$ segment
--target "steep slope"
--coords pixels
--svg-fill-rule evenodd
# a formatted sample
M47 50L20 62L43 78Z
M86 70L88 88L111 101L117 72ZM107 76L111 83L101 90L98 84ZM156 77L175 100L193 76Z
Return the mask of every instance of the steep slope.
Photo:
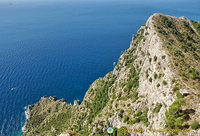
M105 131L108 126L114 127L116 131L114 135L123 136L130 135L150 135L154 136L165 135L200 135L199 125L200 119L200 48L199 23L194 21L190 21L183 17L179 18L156 13L149 18L145 25L143 25L133 37L130 46L120 57L118 62L113 71L109 73L103 78L97 79L89 88L81 104L76 100L74 105L68 104L63 100L58 100L54 97L44 97L37 103L28 107L28 118L25 125L26 132L22 135L26 136L33 135L58 135L62 133L69 133L75 135L107 135Z

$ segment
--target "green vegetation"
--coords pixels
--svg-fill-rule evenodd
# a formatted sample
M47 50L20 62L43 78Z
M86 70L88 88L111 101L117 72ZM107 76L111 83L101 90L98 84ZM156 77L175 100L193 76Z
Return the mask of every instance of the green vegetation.
M135 67L133 66L131 66L130 71L129 73L126 87L124 89L125 92L127 92L127 96L122 97L121 100L128 100L126 99L130 98L134 101L136 101L138 98L137 88L139 87L139 71L136 71Z
M149 58L149 62L151 63L152 59L153 58Z
M134 117L138 117L138 116L142 115L142 111L140 110L139 110L135 113Z
M161 103L156 103L156 105L154 109L153 108L153 113L159 113L160 109L161 109L162 105Z
M183 98L183 96L178 90L176 94L176 95L178 99Z
M178 91L179 89L178 85L174 85L176 86L171 90L174 92Z
M152 84L152 80L153 80L151 76L149 79L149 83L150 81Z
M124 118L124 122L128 122L129 118L130 117L126 116Z
M154 61L157 61L157 56L154 56Z
M154 79L157 79L158 77L157 73L154 73Z
M167 57L164 55L163 54L162 59L165 59Z
M145 41L145 35L149 35L148 31L144 34L144 27L138 31L137 36L133 35L134 42L132 42L133 48L126 50L120 58L117 64L114 61L113 66L115 66L116 73L118 74L123 67L125 70L125 78L119 81L119 88L116 79L118 77L111 72L106 76L95 81L88 91L86 96L81 105L72 106L73 105L57 101L53 98L45 99L34 105L31 110L31 117L26 126L30 129L23 135L31 135L34 133L37 135L57 135L69 129L72 135L81 136L80 133L84 136L91 134L97 136L109 136L101 129L111 125L107 118L113 117L115 112L117 112L121 120L130 125L137 123L142 123L146 126L148 126L150 122L148 120L148 108L144 108L147 102L142 100L147 96L138 96L137 90L139 86L139 74L142 68L141 66L143 62L142 58L138 58L137 63L133 63L139 55L146 56L150 63L153 61L157 63L156 68L161 72L166 67L161 67L161 64L166 58L165 54L160 57L154 56L150 59L150 53L142 51L142 47L138 47L139 54L135 54L140 41ZM193 119L196 115L194 110L188 107L196 98L199 102L200 95L198 91L198 99L195 95L190 95L184 99L184 96L180 93L180 89L184 85L191 87L196 90L200 90L200 42L200 22L190 21L195 29L195 32L190 24L182 19L176 19L166 16L158 15L158 17L154 16L154 26L163 42L163 46L166 50L167 56L173 62L168 65L170 66L176 74L171 82L174 87L170 93L176 94L177 100L173 102L165 113L166 119L166 128L175 129L182 129L190 127L195 130L199 129L200 125L198 121ZM148 81L153 83L153 78L157 83L156 87L169 84L164 80L158 83L156 79L164 77L165 73L153 73L153 75L149 76L151 70L150 68L144 73ZM115 129L114 136L129 136L127 127L122 127L119 129ZM152 112L156 114L159 113L162 107L166 107L165 103L157 103L155 104ZM133 116L133 107L136 103L139 105L137 110ZM169 94L162 91L161 95L165 96ZM96 117L101 118L96 125ZM124 111L123 107L128 108L128 111ZM180 82L184 81L184 84L177 83ZM108 112L107 108L112 109ZM195 120L191 123L189 120ZM149 29L146 25L145 29ZM177 75L177 80L174 79ZM187 100L187 106L185 101L185 100ZM121 99L120 103L117 102ZM92 134L93 129L95 132Z
M169 128L173 129L178 128L182 128L182 125L185 119L184 120L184 116L185 115L181 114L181 106L185 105L185 100L182 98L180 98L176 100L169 108L165 113L167 121L166 119L166 127Z
M163 38L165 42L165 46L169 53L169 57L174 61L174 66L177 74L181 76L184 81L195 88L200 89L200 62L199 64L200 56L200 47L199 49L200 43L200 38L199 34L195 33L193 29L189 23L187 21L179 20L174 21L171 17L163 16L165 15L160 15L156 24L155 25L156 28ZM192 21L191 22L192 24L198 33L200 32L200 22ZM162 60L166 57L162 56Z
M162 84L163 82L163 85L167 85L167 81L163 80Z
M191 21L192 24L199 34L200 34L200 22L199 22L192 20Z
M124 112L124 110L122 108L120 111L120 114L123 114Z
M164 30L162 26L158 25L160 26L157 26L158 31L160 34L167 35L166 31Z
M92 121L97 114L105 107L109 99L108 95L108 91L109 87L113 84L116 78L116 76L115 75L111 75L110 79L112 80L105 80L101 79L99 80L99 84L98 84L95 96L92 103L89 107L91 112L90 113L88 117L88 121L91 122L92 122Z
M136 35L139 37L139 41L140 41L144 38L143 33L144 35L144 29L140 29L138 34Z
M146 70L146 78L148 78L149 77L148 70Z
M148 107L147 109L146 107L143 113L141 110L138 110L134 115L134 120L129 119L128 124L133 124L141 122L143 122L144 125L148 126L149 124L147 115L148 111Z
M70 119L74 117L73 110L74 110L72 105L67 105L69 104L63 105L59 103L58 102L58 101L63 102L65 101L58 100L54 97L43 97L42 100L41 100L31 108L31 120L28 121L26 127L30 129L31 130L37 130L38 135L45 135L46 130L47 131L51 131L52 127L57 131L53 132L54 135L57 135L62 132L70 126ZM48 121L48 123L42 126L41 125L47 117ZM78 129L78 126L75 126L74 129ZM28 132L24 133L27 134ZM50 106L51 104L51 108ZM61 112L58 112L59 111Z
M200 125L199 122L195 120L195 121L192 122L191 127L192 129L197 130L199 127L200 129Z
M117 130L117 136L129 136L128 129L125 127L121 127L121 128Z
M159 80L162 76L162 74L160 72L158 78L159 76Z
M125 63L125 66L131 67L129 66L134 63L134 62L137 57L137 55L133 56L133 54L136 50L136 48L131 48L133 49L127 50L125 51L123 55ZM119 63L119 62L118 61L118 63Z
M141 51L142 56L146 56L145 55L144 51Z

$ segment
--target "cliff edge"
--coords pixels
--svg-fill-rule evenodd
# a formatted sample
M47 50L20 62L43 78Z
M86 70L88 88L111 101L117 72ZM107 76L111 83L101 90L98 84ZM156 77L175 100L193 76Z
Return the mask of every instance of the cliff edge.
M27 114L28 116L24 128L25 131L23 136L45 136L50 135L55 136L59 135L92 136L98 136L107 135L106 130L107 126L112 126L115 131L113 135L118 136L125 136L132 135L144 136L181 135L200 135L200 71L200 22L191 21L183 17L176 17L155 13L147 21L138 31L136 35L133 35L130 47L120 57L118 62L113 71L109 72L105 77L97 79L89 88L82 102L75 101L73 105L69 104L63 99L59 100L55 97L42 97L38 103L28 106Z

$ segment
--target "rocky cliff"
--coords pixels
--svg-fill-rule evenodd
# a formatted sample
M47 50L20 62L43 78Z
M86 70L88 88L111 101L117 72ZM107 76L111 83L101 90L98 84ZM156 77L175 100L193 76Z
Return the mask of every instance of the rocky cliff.
M200 22L187 20L184 16L179 18L156 13L149 18L146 23L138 31L136 35L133 35L130 47L120 57L118 62L113 71L108 73L105 77L97 79L89 88L82 102L75 101L73 106L62 99L57 101L56 97L44 97L37 103L28 107L27 113L28 117L24 126L25 130L24 136L41 135L62 135L67 134L76 135L91 136L95 135L97 136L108 135L105 130L108 126L112 126L115 131L113 135L122 136L134 135L143 136L181 135L200 135L199 125L200 119Z

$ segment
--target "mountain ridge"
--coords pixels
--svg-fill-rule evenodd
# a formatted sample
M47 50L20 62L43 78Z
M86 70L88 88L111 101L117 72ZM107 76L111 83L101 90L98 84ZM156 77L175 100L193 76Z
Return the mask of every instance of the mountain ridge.
M54 97L42 97L40 101L34 105L28 106L28 117L24 127L26 131L23 136L36 135L57 135L67 133L74 135L107 135L105 131L108 126L111 126L118 130L116 135L120 136L133 135L174 135L178 133L178 135L196 135L200 134L199 126L200 118L200 111L199 107L200 97L200 67L199 63L200 49L200 38L198 34L200 23L188 20L184 17L179 18L157 13L154 13L133 37L129 48L121 55L117 64L114 69L103 77L96 80L91 85L86 93L82 102L75 101L73 105L69 104L64 100L58 100ZM187 130L187 132L174 132L168 130L176 130L174 129ZM196 121L196 127L191 126ZM155 132L159 129L163 129L163 131ZM199 130L192 130L192 128Z

